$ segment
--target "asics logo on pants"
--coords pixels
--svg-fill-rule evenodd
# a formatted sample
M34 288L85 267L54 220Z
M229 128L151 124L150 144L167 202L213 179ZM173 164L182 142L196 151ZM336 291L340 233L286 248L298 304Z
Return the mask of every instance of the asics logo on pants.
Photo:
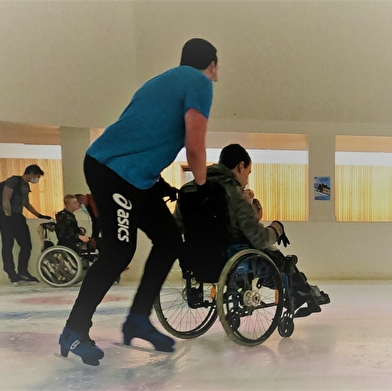
M81 340L75 340L71 345L69 349L69 350L73 350L77 348L78 345L79 347L80 341Z
M129 212L132 208L132 204L130 200L118 193L114 193L112 196L113 199L119 207L117 210L117 236L118 240L122 241L129 242L129 227L130 223L129 218L130 214Z

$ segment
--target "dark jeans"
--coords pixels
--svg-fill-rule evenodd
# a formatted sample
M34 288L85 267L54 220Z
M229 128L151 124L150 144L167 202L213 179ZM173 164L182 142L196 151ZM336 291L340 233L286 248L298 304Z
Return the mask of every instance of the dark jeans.
M144 315L150 315L154 301L174 261L178 258L182 242L180 232L156 185L146 190L137 189L108 168L87 155L85 159L84 167L86 179L97 206L102 232L101 250L98 259L87 272L77 298L67 322L67 327L83 334L87 333L92 324L91 320L96 308L116 279L131 261L136 249L137 233L138 228L145 232L152 242L152 249L146 262L144 272L131 309L133 313Z
M21 214L14 213L12 216L6 216L3 211L0 211L0 229L2 241L2 255L4 270L8 275L10 279L16 276L15 265L13 257L13 251L14 241L15 239L20 248L18 260L18 274L26 274L28 270L28 262L30 257L32 246L29 228L26 222L26 218Z

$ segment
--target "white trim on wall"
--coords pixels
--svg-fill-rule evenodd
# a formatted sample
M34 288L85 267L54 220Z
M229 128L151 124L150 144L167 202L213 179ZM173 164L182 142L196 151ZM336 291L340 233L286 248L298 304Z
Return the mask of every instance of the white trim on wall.
M52 159L62 159L61 146L57 145L35 145L16 143L0 143L0 158L13 158Z
M392 166L392 153L378 152L335 152L335 164L338 165L368 166Z
M286 150L272 150L250 149L246 149L251 157L253 163L259 163L296 164L308 164L308 151ZM221 148L206 148L207 158L207 162L212 163L218 162ZM175 161L180 162L187 162L185 148L183 148L176 157Z

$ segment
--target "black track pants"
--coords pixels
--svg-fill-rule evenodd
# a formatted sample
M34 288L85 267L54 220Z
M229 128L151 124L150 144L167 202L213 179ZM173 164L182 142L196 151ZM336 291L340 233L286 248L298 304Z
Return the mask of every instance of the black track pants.
M135 314L150 315L154 301L173 263L178 257L182 242L180 232L170 212L158 191L156 185L147 190L137 189L108 168L87 155L85 159L84 168L87 182L97 205L102 233L102 247L98 259L87 272L67 323L70 329L83 333L87 333L92 324L91 320L96 308L121 272L128 266L136 250L137 228L145 232L152 242L152 249L146 262L143 276L134 299L131 309Z
M0 229L2 241L2 255L4 271L8 274L10 278L15 277L16 274L13 253L14 241L15 239L20 248L18 260L18 274L26 274L28 271L28 263L31 253L32 246L29 228L26 222L26 218L22 214L14 213L10 216L6 216L3 211L0 211Z

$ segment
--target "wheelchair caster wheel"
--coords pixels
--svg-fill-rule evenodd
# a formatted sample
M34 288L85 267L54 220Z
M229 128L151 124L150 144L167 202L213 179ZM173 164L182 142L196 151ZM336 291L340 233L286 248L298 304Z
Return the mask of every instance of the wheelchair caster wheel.
M238 315L234 314L227 314L225 318L229 326L233 331L237 331L241 324L240 318Z
M283 317L279 323L278 327L278 331L281 337L290 337L292 334L294 330L294 323L292 318L284 317Z

